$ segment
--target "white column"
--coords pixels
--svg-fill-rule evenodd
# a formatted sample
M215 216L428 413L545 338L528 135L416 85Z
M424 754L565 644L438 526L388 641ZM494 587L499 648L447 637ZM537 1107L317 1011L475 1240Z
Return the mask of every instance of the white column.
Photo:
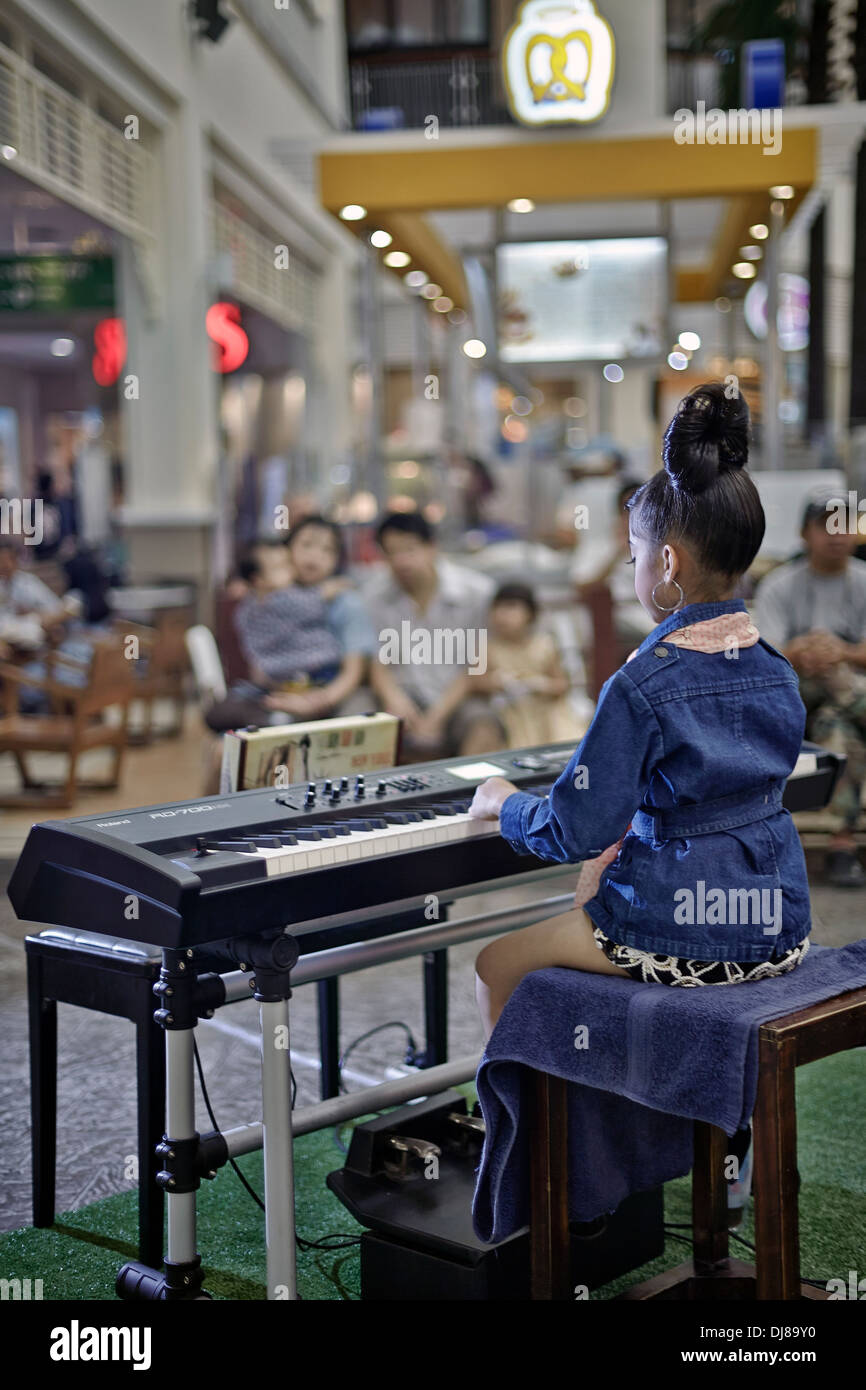
M161 572L207 579L207 536L213 520L218 448L218 380L211 367L210 343L205 330L205 315L211 299L206 270L210 259L208 153L193 93L164 135L160 150L161 178L157 181L161 196L159 249L153 273L159 296L155 302L145 288L132 246L124 242L119 253L119 298L127 329L128 353L120 384L126 467L126 500L121 519L130 542L133 578ZM137 400L126 382L129 375L137 378Z

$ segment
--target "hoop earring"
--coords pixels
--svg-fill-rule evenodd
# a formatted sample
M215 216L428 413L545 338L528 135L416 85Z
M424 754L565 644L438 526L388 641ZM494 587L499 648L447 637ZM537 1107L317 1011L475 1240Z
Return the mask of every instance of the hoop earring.
M667 607L658 603L655 597L656 590L662 582L669 582L663 580L657 582L652 591L651 600L655 607L664 612L673 612L682 606L684 599L684 592L677 580L673 579L670 581L679 591L679 599L677 603L671 607Z

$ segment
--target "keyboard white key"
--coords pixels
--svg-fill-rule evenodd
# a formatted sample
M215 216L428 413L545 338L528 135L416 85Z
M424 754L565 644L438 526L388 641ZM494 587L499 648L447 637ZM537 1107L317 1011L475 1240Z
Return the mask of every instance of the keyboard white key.
M352 830L350 834L313 841L301 841L298 845L256 850L256 855L265 861L268 877L307 871L335 864L377 858L390 853L402 853L412 850L499 834L498 822L477 820L463 812L366 831Z

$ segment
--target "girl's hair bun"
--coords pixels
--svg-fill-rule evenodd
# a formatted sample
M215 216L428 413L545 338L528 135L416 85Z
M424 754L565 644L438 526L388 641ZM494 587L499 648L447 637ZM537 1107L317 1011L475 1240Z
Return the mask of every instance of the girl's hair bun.
M662 453L666 472L672 485L680 492L695 494L705 491L724 472L742 468L748 461L749 410L744 398L739 392L730 399L726 394L726 388L720 383L711 383L698 387L682 400L665 433Z

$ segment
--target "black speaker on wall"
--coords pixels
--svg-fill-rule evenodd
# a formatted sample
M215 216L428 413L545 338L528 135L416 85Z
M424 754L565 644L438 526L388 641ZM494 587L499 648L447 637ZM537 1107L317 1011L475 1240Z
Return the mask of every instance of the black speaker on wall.
M190 13L197 30L198 38L207 39L214 43L218 42L230 24L230 20L220 10L220 0L190 0Z

